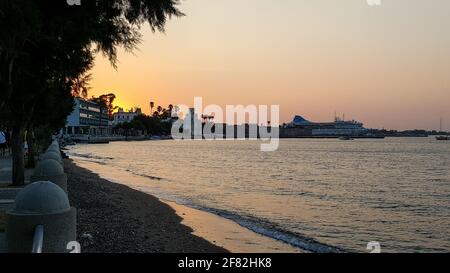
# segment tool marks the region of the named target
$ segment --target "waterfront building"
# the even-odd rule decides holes
[[[114,113],[113,118],[112,124],[113,126],[124,123],[125,122],[130,122],[136,117],[140,115],[142,115],[142,110],[139,108],[133,109],[128,111],[124,111],[124,109],[119,107],[118,112]]]
[[[108,112],[106,108],[94,102],[80,98],[75,98],[75,103],[73,112],[68,116],[66,125],[63,130],[63,134],[71,136],[76,135],[86,135],[101,136],[110,134],[110,130]]]
[[[202,137],[202,125],[201,121],[199,117],[195,111],[195,108],[190,108],[185,118],[185,120],[183,128],[184,133],[187,137],[189,134],[191,139],[201,139]]]

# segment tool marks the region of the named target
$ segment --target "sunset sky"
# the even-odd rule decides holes
[[[439,117],[444,117],[444,129],[450,131],[450,0],[382,0],[382,5],[378,7],[369,6],[364,0],[184,0],[179,7],[187,16],[180,18],[175,18],[168,22],[165,34],[151,32],[147,27],[143,28],[143,42],[133,54],[120,52],[118,70],[114,70],[107,61],[99,55],[94,69],[91,96],[113,91],[118,97],[118,104],[126,108],[140,105],[148,114],[150,101],[155,101],[156,105],[181,104],[192,105],[194,96],[202,96],[205,104],[267,104],[280,104],[282,122],[289,122],[296,113],[314,121],[328,121],[333,119],[335,111],[346,114],[346,118],[362,121],[367,127],[399,129],[423,128],[428,129],[439,129]]]

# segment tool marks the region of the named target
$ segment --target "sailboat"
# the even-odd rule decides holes
[[[446,135],[447,136],[442,135],[438,135],[440,136],[436,136],[436,140],[441,141],[446,141],[450,140],[450,136]],[[442,117],[440,120],[440,131],[439,131],[441,134],[442,130]]]

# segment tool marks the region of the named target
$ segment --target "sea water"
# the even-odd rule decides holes
[[[141,177],[144,182],[133,186],[156,196],[208,211],[230,219],[251,230],[313,252],[345,251],[365,252],[369,242],[379,242],[382,252],[450,252],[450,143],[437,141],[431,138],[388,138],[345,141],[334,139],[303,139],[281,140],[280,149],[274,152],[260,152],[260,142],[243,140],[115,142],[105,145],[77,145],[70,148],[69,153],[76,160],[88,161],[97,165],[111,167],[106,175],[111,178],[119,177],[115,171]]]

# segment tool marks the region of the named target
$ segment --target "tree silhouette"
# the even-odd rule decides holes
[[[114,106],[114,102],[116,98],[116,96],[114,93],[110,93],[108,94],[104,94],[98,97],[94,97],[90,99],[90,100],[99,104],[104,108],[107,110],[109,119],[112,120],[113,118],[114,111],[118,108],[118,106]]]
[[[153,113],[153,109],[155,105],[155,102],[151,101],[153,102],[150,102],[151,113]]]
[[[71,88],[72,96],[77,97],[81,97],[85,99],[88,97],[88,93],[91,88],[90,87],[90,82],[92,79],[92,74],[85,74],[78,77],[77,77],[72,80],[72,86]]]
[[[157,107],[158,116],[161,116],[163,111],[163,108],[160,106]]]
[[[66,0],[17,0],[11,1],[1,0],[0,5],[0,88],[0,122],[12,131],[13,173],[13,185],[24,185],[24,168],[23,143],[26,129],[35,126],[34,117],[40,107],[39,104],[43,101],[72,94],[73,86],[81,76],[86,75],[92,66],[95,56],[100,53],[107,57],[113,66],[117,66],[117,48],[122,47],[129,51],[135,50],[141,39],[140,28],[147,21],[152,31],[163,31],[168,18],[184,15],[177,9],[178,0],[107,0],[85,1],[79,6],[68,6]],[[51,124],[47,119],[58,118],[57,123],[65,122],[64,113],[56,108],[42,116],[44,125]],[[59,86],[58,92],[48,92],[53,88]]]

